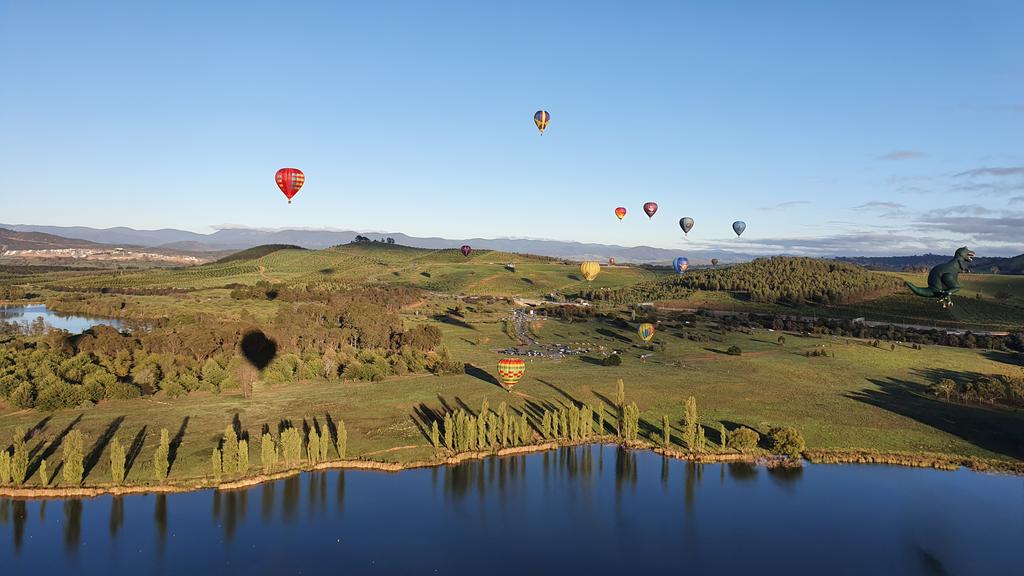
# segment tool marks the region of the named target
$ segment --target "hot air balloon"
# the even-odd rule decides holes
[[[460,250],[463,255],[463,256],[467,257],[471,254],[472,250],[472,248],[468,245],[462,245],[460,249]]]
[[[732,228],[738,237],[742,235],[746,227],[745,222],[741,221],[736,221],[732,224]]]
[[[679,220],[679,226],[683,231],[685,236],[693,228],[694,222],[693,218],[689,217],[684,217]]]
[[[525,373],[525,362],[519,358],[503,358],[498,363],[497,367],[499,380],[504,388],[509,389],[516,385]]]
[[[715,267],[719,264],[719,259],[716,258],[712,258],[711,261],[712,266]]]
[[[583,277],[589,282],[594,280],[600,272],[600,264],[594,260],[581,263],[580,267],[580,271]]]
[[[283,168],[276,171],[275,180],[278,186],[287,198],[290,204],[292,199],[299,191],[303,186],[305,178],[303,172],[296,168]]]
[[[681,274],[686,271],[689,267],[689,262],[687,258],[683,257],[677,257],[673,262],[673,268],[677,273]]]
[[[654,325],[650,323],[643,323],[638,326],[637,332],[641,339],[645,342],[650,342],[653,338],[655,331]]]
[[[614,212],[618,219],[621,220],[626,216],[627,212],[626,208],[622,207],[617,207]]]
[[[609,265],[613,266],[616,264],[616,260],[614,257],[610,257],[609,260]]]
[[[658,209],[658,205],[654,202],[648,202],[643,205],[643,209],[650,219],[654,216]]]
[[[544,131],[547,127],[550,120],[550,116],[548,112],[543,110],[540,110],[535,113],[534,117],[534,121],[542,136]]]

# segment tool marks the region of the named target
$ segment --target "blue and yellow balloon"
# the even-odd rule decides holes
[[[547,127],[549,123],[550,119],[550,114],[546,111],[540,110],[535,113],[534,117],[534,121],[542,136],[544,131]]]
[[[673,268],[677,274],[681,274],[685,272],[689,267],[689,262],[687,258],[683,257],[677,257],[673,262]]]

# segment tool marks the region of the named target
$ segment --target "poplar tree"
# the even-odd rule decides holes
[[[532,436],[529,425],[528,418],[525,412],[520,415],[520,443],[524,445],[530,443],[532,439],[531,436]]]
[[[617,382],[616,394],[617,412],[617,426],[616,431],[619,436],[623,435],[623,430],[625,410],[625,395],[624,382],[620,378]]]
[[[431,425],[431,443],[435,449],[440,448],[440,434],[438,425],[437,421],[433,421]]]
[[[692,395],[687,400],[685,406],[683,422],[684,428],[684,439],[689,449],[695,449],[697,442],[697,431],[699,424],[696,400]]]
[[[124,447],[119,437],[115,435],[111,442],[109,457],[110,461],[111,479],[115,485],[119,485],[123,482],[125,477],[126,455]]]
[[[290,427],[282,432],[281,437],[282,450],[284,459],[287,463],[292,464],[299,462],[302,456],[302,438],[299,430],[293,427]],[[339,439],[340,437],[340,427],[339,429]]]
[[[671,436],[670,421],[668,415],[663,415],[663,445],[666,449],[670,448],[671,442]]]
[[[543,414],[542,420],[541,431],[545,439],[550,439],[552,434],[552,419],[550,411],[545,410]]]
[[[40,480],[42,486],[45,487],[49,484],[49,478],[47,468],[47,459],[42,459],[39,466],[38,472]]]
[[[444,443],[447,448],[454,451],[455,447],[453,444],[454,437],[453,433],[454,421],[450,413],[446,413],[444,419]]]
[[[214,447],[211,454],[211,469],[215,482],[220,483],[222,472],[222,453],[219,447]]]
[[[346,455],[348,440],[347,430],[344,421],[340,418],[337,419],[337,443],[336,448],[339,454],[339,458],[344,459]]]
[[[265,473],[269,473],[276,466],[278,458],[278,450],[274,438],[269,432],[264,432],[261,437],[261,463]]]
[[[568,419],[567,410],[563,408],[559,412],[559,426],[560,432],[562,437],[567,437],[569,433],[568,426]]]
[[[232,423],[225,428],[222,444],[222,464],[223,470],[231,475],[237,467],[238,445],[238,438]]]
[[[238,474],[243,475],[248,471],[249,465],[249,453],[248,442],[245,438],[238,441],[238,447],[237,470]]]
[[[697,431],[697,450],[704,453],[706,445],[706,439],[704,427],[698,424]]]
[[[159,445],[153,456],[154,475],[156,480],[162,482],[167,478],[169,467],[169,432],[165,427],[161,432]]]
[[[602,437],[605,433],[605,413],[604,406],[603,402],[598,402],[597,411],[598,435]]]
[[[727,448],[727,437],[726,430],[724,424],[718,423],[718,428],[720,436],[720,445],[723,450]]]
[[[5,449],[0,452],[0,485],[10,484],[12,480],[11,465],[11,454]]]
[[[64,483],[70,486],[77,486],[82,483],[84,471],[84,457],[83,438],[82,433],[78,430],[73,430],[68,433],[63,442],[63,456],[62,475]]]
[[[14,446],[14,452],[11,461],[11,473],[14,484],[23,484],[26,478],[28,467],[28,450],[25,441],[25,430],[21,426],[15,429],[13,442]]]
[[[320,441],[319,435],[314,427],[309,430],[306,446],[307,457],[311,465],[317,464],[319,460],[320,448],[319,449]]]
[[[332,444],[329,431],[326,427],[322,431],[319,444],[320,458],[321,462],[329,460],[329,451]]]

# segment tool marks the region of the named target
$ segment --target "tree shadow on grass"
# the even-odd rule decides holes
[[[470,363],[465,363],[464,368],[466,374],[484,382],[501,388],[500,382],[492,375],[488,372]]]
[[[626,343],[631,343],[630,338],[624,336],[609,329],[605,328],[599,328],[595,331],[600,335]]]
[[[99,461],[103,451],[117,432],[125,419],[125,416],[118,416],[109,423],[107,427],[94,444],[92,449],[83,461],[83,478],[87,478],[93,469]]]
[[[177,458],[178,451],[182,443],[188,424],[190,420],[190,416],[185,416],[181,423],[178,431],[169,444],[168,459],[168,476]],[[235,416],[237,419],[237,414]]]
[[[43,449],[42,448],[45,442],[41,442],[36,448],[30,452],[30,463],[26,474],[26,478],[31,478],[37,472],[42,460],[49,460],[55,455],[63,440],[82,419],[82,415],[80,414],[74,419]]]
[[[130,445],[126,454],[125,471],[125,477],[127,478],[136,460],[141,453],[145,440],[148,426],[144,425],[138,432]]]
[[[470,324],[453,316],[445,314],[438,314],[432,317],[434,320],[445,324],[458,327],[472,330],[476,330],[476,328]]]
[[[1005,352],[1001,351],[990,350],[982,353],[984,357],[992,361],[1010,365],[1024,367],[1024,353]]]
[[[580,358],[582,362],[594,365],[603,366],[604,362],[599,358],[594,357],[590,356],[585,356],[581,355]]]
[[[877,388],[848,393],[847,397],[903,416],[955,436],[982,449],[1020,460],[1024,458],[1024,443],[1020,442],[1024,435],[1024,414],[1015,411],[952,403],[925,396],[923,385],[911,381],[888,378],[886,379],[869,379]]]
[[[552,383],[542,379],[536,378],[537,381],[545,385],[554,390],[569,401],[573,405],[577,407],[582,407],[583,403],[568,393],[563,389],[557,386]]]

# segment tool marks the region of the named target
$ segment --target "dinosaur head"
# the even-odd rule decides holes
[[[965,269],[968,267],[966,265],[972,262],[975,256],[974,252],[969,250],[968,247],[965,246],[958,249],[955,253],[954,257],[960,265],[961,269]]]

